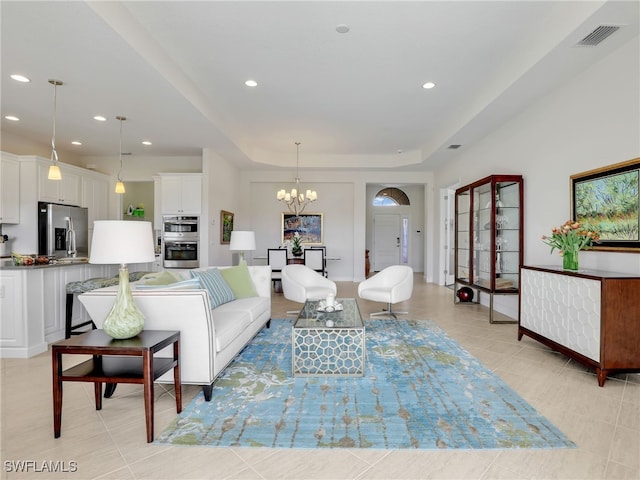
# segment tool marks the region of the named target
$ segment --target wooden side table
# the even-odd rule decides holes
[[[124,340],[113,339],[102,330],[95,330],[52,344],[52,351],[54,430],[54,437],[59,438],[61,434],[62,404],[62,385],[64,381],[89,382],[94,383],[96,410],[102,410],[102,383],[126,383],[143,384],[147,437],[147,442],[152,442],[154,438],[154,381],[173,367],[177,413],[181,413],[182,407],[181,388],[179,366],[179,347],[180,331],[145,330],[135,337]],[[62,354],[73,354],[92,355],[92,358],[62,372]],[[173,344],[173,358],[154,358],[155,353]]]

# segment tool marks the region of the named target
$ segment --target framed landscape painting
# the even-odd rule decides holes
[[[323,213],[309,213],[296,215],[291,213],[282,213],[282,243],[293,238],[296,232],[302,237],[302,243],[309,245],[319,245],[323,244]]]
[[[599,231],[601,239],[599,243],[594,245],[594,250],[640,251],[640,224],[639,201],[640,173],[640,157],[632,160],[585,172],[571,176],[571,196],[573,217],[587,228]]]
[[[220,244],[230,244],[231,234],[233,230],[234,213],[222,210],[221,209],[220,220]]]

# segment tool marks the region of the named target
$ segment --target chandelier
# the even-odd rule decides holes
[[[317,200],[317,195],[316,191],[306,190],[306,194],[302,193],[300,186],[299,169],[299,150],[300,142],[295,142],[296,148],[296,170],[295,185],[289,193],[284,189],[278,190],[276,199],[286,204],[290,212],[298,215],[302,213],[307,205]]]

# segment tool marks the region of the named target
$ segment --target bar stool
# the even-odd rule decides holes
[[[96,326],[92,320],[89,320],[72,326],[72,319],[74,295],[87,292],[95,289],[117,285],[119,282],[119,275],[111,277],[105,277],[93,278],[85,280],[70,282],[66,284],[66,310],[65,333],[65,338],[68,339],[72,335],[78,335],[85,332],[76,330],[85,326],[90,325],[96,330]],[[151,272],[141,271],[143,272],[129,272],[129,282],[136,281],[146,274]]]

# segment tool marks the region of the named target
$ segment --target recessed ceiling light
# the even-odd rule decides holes
[[[5,119],[12,121],[18,121],[21,120],[17,117],[12,115],[7,115],[6,114]]]
[[[103,122],[107,120],[106,119],[104,116],[97,115],[93,117],[94,119],[95,120]]]
[[[146,146],[148,146],[152,145],[152,142],[148,141],[144,140],[146,141],[142,141],[142,144]]]
[[[73,141],[71,142],[73,145],[80,146],[83,144],[79,141]]]
[[[338,33],[343,34],[347,33],[350,31],[350,27],[348,25],[344,24],[339,24],[338,26],[337,24],[336,30]]]
[[[11,78],[19,82],[27,83],[30,82],[30,79],[22,75],[17,74],[13,74],[12,76],[11,74]]]
[[[422,88],[427,89],[431,89],[435,87],[437,85],[433,82],[427,82],[422,85]]]
[[[245,80],[245,85],[249,87],[255,87],[259,84],[254,80],[247,80],[246,82]]]

